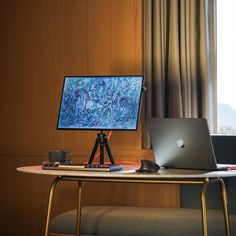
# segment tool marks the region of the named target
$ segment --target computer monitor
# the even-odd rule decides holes
[[[102,131],[107,130],[137,130],[140,111],[142,90],[143,88],[144,77],[135,75],[127,75],[125,76],[65,76],[58,119],[57,128],[61,130],[101,130],[101,133],[99,133],[89,162],[91,163],[95,153],[95,150],[99,144],[109,149],[105,135]],[[110,150],[107,150],[112,163],[114,162],[109,154]],[[101,164],[104,160],[100,160]]]
[[[143,83],[143,76],[65,76],[62,94],[57,129],[73,129],[96,130],[137,130],[141,100],[141,94]]]

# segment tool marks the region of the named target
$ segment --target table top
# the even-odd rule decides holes
[[[156,173],[138,173],[134,171],[139,168],[139,165],[123,165],[123,170],[110,172],[83,171],[79,170],[80,171],[62,170],[43,170],[41,166],[31,166],[17,167],[17,171],[25,173],[41,175],[61,176],[64,177],[88,178],[92,178],[94,179],[99,178],[112,179],[110,178],[117,179],[148,179],[152,180],[169,179],[204,179],[208,178],[229,177],[236,177],[236,170],[218,171],[198,170],[176,169],[161,169]]]

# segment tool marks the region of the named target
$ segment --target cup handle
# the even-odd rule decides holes
[[[70,161],[71,159],[71,152],[67,151],[65,157],[65,161]]]

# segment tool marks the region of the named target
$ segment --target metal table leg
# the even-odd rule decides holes
[[[57,185],[60,180],[60,177],[56,177],[52,183],[50,189],[49,199],[48,203],[47,216],[46,223],[45,232],[45,236],[48,236],[48,231],[50,219],[51,216],[52,202],[55,190],[56,185]]]
[[[202,221],[202,226],[203,236],[207,236],[208,235],[207,226],[207,221],[206,206],[206,190],[209,183],[210,182],[206,182],[202,185],[201,194],[201,205]]]
[[[221,188],[221,192],[223,207],[224,217],[225,225],[226,235],[229,236],[231,235],[231,232],[230,223],[228,209],[228,201],[227,192],[224,182],[220,177],[218,180]]]
[[[201,196],[201,202],[202,220],[202,224],[203,236],[207,236],[208,235],[207,226],[207,216],[206,211],[207,213],[206,202],[206,192],[208,184],[211,183],[218,182],[220,186],[221,190],[222,201],[223,205],[223,209],[225,225],[225,231],[227,236],[231,236],[230,222],[229,219],[228,208],[228,204],[227,191],[224,182],[221,178],[217,178],[209,181],[207,181],[202,185]]]
[[[77,208],[76,223],[76,236],[80,236],[81,216],[81,204],[82,188],[82,182],[78,181],[78,195]]]

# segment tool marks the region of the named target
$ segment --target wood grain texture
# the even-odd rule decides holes
[[[16,167],[27,165],[37,165],[47,158],[47,150],[52,149],[60,149],[71,150],[74,161],[87,161],[94,144],[97,131],[56,131],[56,125],[64,75],[110,75],[143,74],[142,47],[142,0],[20,0],[2,0],[0,11],[0,67],[1,75],[0,98],[0,157],[2,162],[0,171],[2,182],[0,207],[2,211],[2,217],[0,225],[0,235],[23,236],[36,236],[43,235],[49,185],[52,181],[51,177],[33,176],[15,172]],[[83,204],[87,205],[91,204],[157,206],[167,206],[174,207],[179,205],[178,192],[178,186],[172,185],[167,186],[106,184],[99,184],[91,183],[86,184],[83,195]],[[110,142],[110,146],[117,161],[133,161],[138,162],[144,158],[153,159],[152,150],[142,150],[141,145],[141,122],[137,132],[113,132]],[[53,214],[75,207],[76,191],[75,184],[67,183],[57,189]]]
[[[83,198],[83,205],[104,205],[131,206],[154,207],[179,207],[179,201],[177,197],[176,199],[176,194],[178,194],[179,189],[178,185],[171,184],[167,185],[165,184],[161,185],[149,184],[122,184],[118,183],[114,184],[108,183],[86,183]],[[168,194],[171,192],[173,194]]]
[[[3,53],[1,55],[1,73],[3,84],[0,89],[1,113],[2,113],[0,126],[1,130],[1,136],[0,149],[11,148],[33,149],[42,148],[46,149],[57,148],[78,148],[83,151],[91,149],[97,132],[75,131],[57,131],[56,126],[64,75],[99,75],[122,74],[142,74],[142,46],[141,1],[133,0],[126,1],[114,0],[102,0],[40,1],[30,1],[24,0],[18,5],[16,0],[12,0],[8,3],[5,3],[2,9],[1,19],[3,23],[1,44]],[[141,149],[141,128],[136,132],[114,132],[112,143],[115,147]]]

